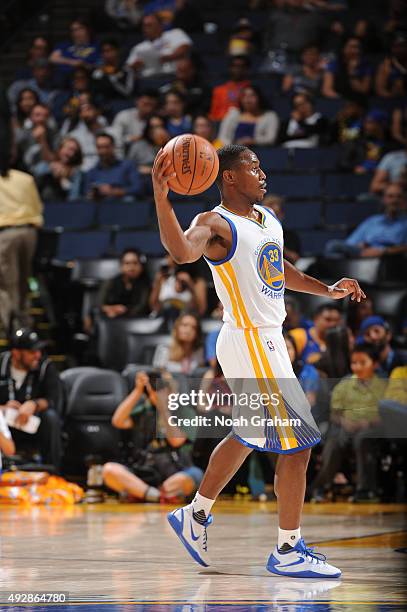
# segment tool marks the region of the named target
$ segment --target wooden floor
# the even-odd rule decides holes
[[[132,610],[203,610],[267,610],[289,612],[315,609],[321,612],[341,610],[396,611],[407,610],[406,578],[407,560],[406,505],[364,505],[336,504],[306,505],[302,528],[306,541],[328,555],[329,560],[343,570],[342,580],[307,580],[273,577],[265,569],[265,562],[275,543],[277,525],[276,506],[272,503],[219,501],[215,507],[215,520],[208,533],[210,550],[214,565],[209,569],[201,568],[190,560],[166,523],[166,514],[171,507],[156,505],[124,505],[115,503],[67,508],[36,508],[32,509],[0,508],[0,593],[0,610],[26,610],[31,608],[15,606],[7,609],[5,591],[69,592],[71,605],[40,607],[34,609],[127,611]]]

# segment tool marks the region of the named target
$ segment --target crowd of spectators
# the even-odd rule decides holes
[[[263,27],[246,17],[237,19],[221,42],[228,74],[212,73],[198,44],[204,35],[218,44],[217,23],[208,22],[192,0],[161,1],[105,0],[105,13],[95,20],[96,31],[82,18],[73,19],[65,41],[51,42],[44,36],[35,36],[27,52],[27,61],[7,90],[1,105],[11,114],[11,171],[2,159],[0,195],[6,205],[0,213],[0,323],[8,331],[12,322],[26,326],[11,335],[10,350],[0,354],[0,458],[33,446],[42,461],[59,471],[64,464],[62,384],[35,331],[27,329],[27,284],[38,228],[42,226],[41,201],[71,202],[73,212],[76,200],[129,202],[137,212],[137,199],[151,196],[150,173],[156,152],[173,137],[191,131],[210,140],[216,148],[232,142],[258,147],[275,147],[294,149],[336,146],[340,151],[337,171],[371,176],[369,197],[383,204],[384,212],[367,218],[346,237],[325,244],[325,258],[401,256],[407,252],[406,188],[407,181],[407,26],[394,1],[382,13],[386,25],[351,14],[346,0],[324,1],[281,0],[248,2],[247,12],[268,11]],[[202,318],[220,322],[223,307],[212,300],[207,280],[199,265],[179,266],[167,255],[150,274],[147,259],[137,248],[127,248],[121,253],[119,274],[102,284],[96,305],[84,314],[82,331],[94,337],[99,319],[164,318],[169,338],[156,345],[144,371],[138,371],[132,390],[114,410],[112,427],[133,431],[133,453],[121,462],[108,461],[103,468],[104,484],[127,499],[166,500],[191,495],[199,484],[206,459],[197,459],[195,434],[168,427],[168,408],[159,399],[157,379],[164,390],[176,389],[179,377],[199,377],[203,389],[226,387],[215,353],[217,328],[203,335]],[[370,501],[382,495],[379,479],[380,456],[389,450],[390,442],[381,438],[381,411],[386,408],[406,411],[407,391],[406,322],[399,321],[397,330],[378,314],[371,299],[343,310],[331,303],[321,304],[308,319],[295,297],[287,297],[284,331],[289,355],[323,436],[308,496],[321,502],[337,483],[354,481],[353,500]],[[284,255],[294,265],[301,260],[300,235],[286,228]],[[264,201],[284,225],[284,196],[270,193]],[[32,417],[39,417],[34,434],[20,431]],[[8,427],[4,416],[9,409],[17,412],[16,427]],[[344,465],[353,445],[357,467]],[[277,99],[290,105],[286,116],[278,111]],[[338,103],[330,115],[322,103]],[[228,412],[228,406],[214,406],[213,411]],[[23,198],[25,207],[15,206]]]

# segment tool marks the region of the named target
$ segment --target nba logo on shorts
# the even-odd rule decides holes
[[[266,343],[270,351],[275,351],[275,348],[273,342],[270,340],[269,339]]]

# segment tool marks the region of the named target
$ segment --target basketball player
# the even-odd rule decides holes
[[[218,151],[220,166],[217,180],[222,202],[211,211],[198,214],[187,231],[182,231],[168,198],[168,180],[175,176],[168,156],[161,149],[156,158],[152,173],[154,193],[162,243],[177,263],[195,262],[203,255],[211,268],[216,290],[224,308],[224,323],[217,342],[217,356],[228,383],[238,379],[255,381],[261,390],[274,390],[288,381],[278,408],[280,416],[295,415],[301,418],[301,427],[261,427],[253,431],[239,430],[237,426],[213,451],[199,490],[192,503],[169,514],[167,519],[192,558],[204,567],[210,565],[207,547],[207,528],[212,522],[211,509],[217,497],[253,449],[279,453],[275,477],[275,492],[277,497],[279,522],[278,543],[267,562],[267,569],[274,574],[296,577],[337,578],[342,574],[339,569],[327,563],[324,556],[307,547],[301,536],[300,523],[306,483],[306,472],[311,447],[319,442],[320,435],[305,397],[293,372],[282,333],[282,324],[286,315],[284,305],[284,288],[339,299],[349,296],[358,301],[366,297],[356,280],[345,278],[330,286],[301,272],[283,258],[283,233],[281,225],[272,212],[258,204],[266,193],[266,177],[254,152],[242,145],[228,145]]]

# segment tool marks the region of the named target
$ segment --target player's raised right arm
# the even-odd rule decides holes
[[[171,169],[171,161],[161,149],[156,157],[152,172],[152,177],[155,202],[160,232],[160,237],[163,245],[177,263],[189,263],[198,260],[204,252],[209,240],[212,236],[212,231],[209,227],[198,222],[184,233],[178,221],[171,204],[168,199],[168,193],[169,191],[168,182],[175,174]]]

